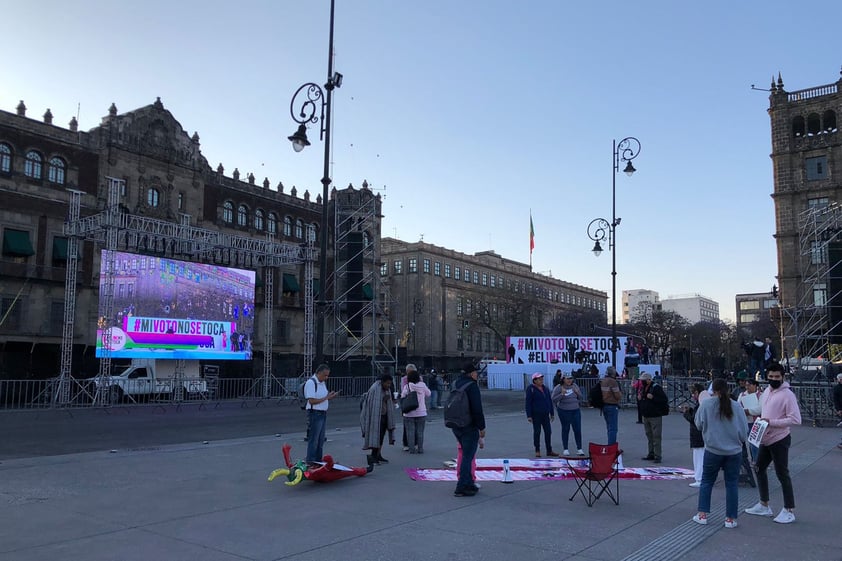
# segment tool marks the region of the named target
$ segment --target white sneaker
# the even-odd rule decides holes
[[[726,518],[724,523],[724,527],[730,529],[737,528],[738,524],[736,519],[730,519]]]
[[[689,487],[693,487],[696,488],[700,487],[701,484],[702,483],[697,481],[689,484]]]
[[[401,449],[404,451],[409,451],[409,447],[407,446],[405,446]]]
[[[759,502],[753,506],[744,510],[745,513],[753,515],[766,516],[772,516],[773,512],[768,505],[765,506]],[[793,517],[794,520],[794,514]]]
[[[584,453],[583,449],[578,449],[577,452],[578,455],[581,456],[585,456],[585,451]]]
[[[564,449],[563,451],[563,455],[565,456],[569,456],[570,454],[569,450],[568,449]]]
[[[788,510],[784,508],[780,512],[773,520],[777,523],[786,524],[791,523],[795,521],[795,516],[793,512]]]
[[[698,524],[703,525],[707,525],[708,521],[706,517],[706,515],[702,516],[700,516],[697,512],[697,514],[693,516],[692,520]]]

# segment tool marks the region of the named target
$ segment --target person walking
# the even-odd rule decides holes
[[[704,454],[704,441],[702,433],[695,424],[695,415],[699,407],[699,395],[705,391],[704,385],[700,383],[694,383],[691,387],[691,403],[684,406],[683,413],[684,418],[689,422],[690,430],[689,438],[692,454],[694,473],[694,482],[688,485],[691,487],[700,487],[702,479],[702,473]]]
[[[723,469],[726,492],[726,516],[724,524],[725,528],[736,528],[739,506],[739,474],[742,457],[742,448],[747,436],[747,426],[738,403],[731,399],[726,381],[720,378],[713,382],[713,399],[708,399],[700,404],[695,415],[695,425],[701,431],[704,442],[704,453],[702,479],[699,489],[698,512],[692,518],[696,523],[704,525],[708,523],[707,517],[710,512],[711,494],[719,471]]]
[[[662,416],[669,413],[669,401],[661,386],[653,382],[651,374],[644,372],[639,376],[642,384],[641,393],[641,409],[646,437],[648,442],[648,454],[641,459],[658,464],[662,462]]]
[[[403,421],[406,428],[407,441],[410,454],[423,454],[424,450],[424,436],[427,413],[426,402],[426,398],[431,396],[431,392],[427,386],[421,379],[417,370],[413,370],[407,374],[407,385],[402,388],[401,397],[407,397],[410,392],[415,392],[417,396],[418,407],[411,411],[403,413]]]
[[[560,455],[553,451],[551,441],[551,424],[554,419],[552,398],[550,392],[544,385],[543,374],[535,372],[532,376],[532,382],[525,392],[525,410],[528,422],[532,424],[533,430],[533,440],[535,451],[535,457],[541,457],[540,438],[543,429],[547,457],[556,457]]]
[[[617,370],[612,366],[608,366],[605,371],[605,377],[599,381],[603,401],[602,412],[605,421],[607,432],[607,444],[612,444],[617,443],[619,414],[619,406],[622,396],[622,392],[617,381]]]
[[[552,402],[555,407],[562,426],[562,432],[563,456],[569,456],[569,432],[572,427],[578,455],[583,456],[581,426],[581,414],[580,403],[582,399],[582,391],[575,382],[572,374],[564,374],[560,383],[554,386],[551,396]]]
[[[360,422],[363,440],[363,449],[370,451],[367,459],[369,464],[384,464],[390,462],[382,456],[382,449],[385,433],[389,432],[389,445],[395,445],[394,431],[395,427],[395,408],[393,402],[392,390],[393,378],[390,374],[384,374],[373,383],[363,398],[360,414]]]
[[[461,459],[458,470],[458,480],[454,493],[456,497],[475,496],[479,489],[472,474],[472,467],[480,440],[485,438],[485,431],[486,427],[480,390],[477,383],[478,373],[476,368],[471,362],[464,367],[462,376],[455,380],[452,384],[452,388],[456,390],[462,390],[468,403],[468,409],[471,419],[468,425],[451,429],[462,451]]]
[[[768,422],[768,426],[762,437],[757,458],[757,476],[760,499],[758,503],[744,511],[750,515],[772,516],[773,512],[769,504],[769,488],[767,470],[770,464],[774,463],[775,473],[781,485],[784,502],[783,508],[773,520],[778,523],[787,524],[795,521],[795,502],[793,488],[788,466],[788,455],[791,442],[790,426],[801,424],[801,415],[796,396],[791,390],[789,384],[783,380],[784,367],[777,363],[771,363],[766,371],[766,378],[769,385],[761,396],[761,415],[759,420]]]
[[[430,405],[429,409],[438,409],[438,403],[440,399],[439,394],[440,389],[439,384],[439,379],[435,369],[431,369],[430,373],[428,376],[428,382],[427,384],[430,391]]]
[[[323,456],[323,445],[325,440],[326,426],[326,418],[330,400],[338,396],[338,391],[328,391],[326,383],[331,370],[327,364],[322,363],[317,368],[315,373],[305,385],[304,394],[306,401],[305,407],[308,411],[309,437],[308,441],[306,461],[311,464],[322,461]]]

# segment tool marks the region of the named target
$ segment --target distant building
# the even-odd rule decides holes
[[[624,290],[622,294],[622,323],[627,324],[640,319],[639,315],[644,314],[650,311],[656,311],[661,309],[661,305],[658,292],[646,289],[637,289],[633,290]]]
[[[550,334],[545,331],[554,320],[564,315],[593,314],[602,322],[606,322],[607,296],[605,292],[571,283],[533,272],[528,265],[501,256],[491,251],[468,254],[422,242],[408,242],[386,237],[381,240],[381,281],[392,297],[386,313],[398,332],[392,344],[398,348],[398,362],[403,363],[404,353],[407,361],[427,367],[457,369],[467,359],[506,359],[505,337]]]
[[[751,330],[754,325],[771,321],[771,310],[778,305],[778,299],[769,292],[765,293],[736,294],[736,325],[738,329],[744,329]]]
[[[259,243],[271,237],[292,247],[306,243],[307,226],[314,226],[316,248],[321,238],[322,196],[311,198],[309,190],[299,194],[295,186],[285,192],[282,184],[271,190],[268,177],[261,181],[251,173],[241,175],[237,169],[227,176],[221,163],[213,170],[202,153],[198,133],[188,134],[159,99],[149,105],[121,114],[113,103],[99,125],[88,131],[80,131],[75,116],[66,128],[55,124],[49,108],[39,120],[28,116],[22,100],[14,113],[0,111],[0,240],[0,378],[50,377],[58,375],[66,304],[65,295],[69,240],[63,229],[68,213],[69,189],[81,192],[81,218],[91,216],[105,209],[110,185],[117,182],[120,211],[160,226],[160,232],[134,240],[124,232],[118,233],[118,250],[257,270],[258,278],[256,308],[252,316],[256,356],[273,352],[272,375],[298,375],[304,363],[305,304],[303,290],[305,277],[304,264],[273,265],[272,310],[265,310],[267,288],[260,277],[268,269],[235,248],[225,247],[212,254],[194,255],[192,249],[165,243],[167,233],[189,225]],[[72,331],[73,376],[95,374],[98,365],[93,355],[98,321],[101,243],[87,240],[80,243]],[[380,240],[380,199],[364,186],[331,191],[328,230],[331,243],[341,250],[343,230],[333,237],[334,216],[345,207],[361,208],[373,199],[371,218],[354,224],[369,251],[360,263],[368,274],[379,260],[375,252]],[[234,375],[250,376],[261,371],[259,362],[228,363],[222,367]],[[339,346],[329,334],[326,356],[336,356],[350,345]],[[346,289],[347,278],[342,283],[328,283],[330,296]],[[341,309],[332,315],[342,320],[349,313]],[[267,324],[272,325],[271,340],[266,345]],[[321,277],[315,263],[314,283]],[[332,333],[334,321],[329,317],[328,328]],[[366,280],[358,273],[360,285]]]
[[[719,312],[719,305],[716,301],[698,294],[690,295],[675,296],[661,301],[662,309],[666,311],[672,311],[687,319],[692,325],[701,321],[712,322],[719,321],[720,317]]]

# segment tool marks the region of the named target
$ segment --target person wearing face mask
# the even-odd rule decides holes
[[[784,507],[773,520],[778,523],[787,524],[795,521],[794,509],[795,505],[793,489],[788,467],[788,454],[791,442],[790,426],[801,424],[801,415],[796,396],[790,389],[789,384],[783,380],[784,367],[776,362],[767,367],[766,376],[769,385],[761,396],[761,412],[759,420],[768,422],[768,427],[761,440],[757,458],[757,477],[760,502],[745,511],[749,515],[772,516],[773,512],[769,504],[769,486],[766,470],[773,462],[776,475],[780,482],[784,500]]]

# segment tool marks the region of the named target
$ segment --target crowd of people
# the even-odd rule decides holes
[[[732,392],[724,378],[717,378],[707,387],[701,383],[692,384],[690,403],[682,408],[683,417],[689,422],[689,439],[695,478],[690,486],[699,488],[698,511],[692,518],[698,524],[708,524],[713,486],[720,470],[724,472],[726,495],[725,528],[737,527],[738,484],[741,466],[748,455],[757,478],[759,502],[744,512],[751,515],[773,516],[767,471],[772,464],[782,489],[783,506],[773,521],[786,524],[795,521],[795,499],[789,468],[790,427],[802,423],[797,398],[784,379],[784,367],[772,361],[764,367],[767,386],[761,393],[757,378],[738,375],[739,385]],[[580,407],[588,402],[600,408],[605,422],[607,444],[617,443],[618,434],[618,408],[622,396],[615,368],[608,366],[598,384],[586,398],[571,373],[557,373],[551,390],[544,385],[544,374],[534,373],[525,391],[524,406],[527,422],[531,424],[535,457],[542,457],[542,439],[546,456],[584,457]],[[382,454],[385,437],[389,434],[389,444],[395,445],[396,416],[403,414],[404,450],[412,454],[424,454],[424,435],[428,410],[441,407],[442,381],[435,371],[424,381],[415,365],[409,364],[396,388],[392,375],[386,374],[372,384],[360,402],[360,426],[369,465],[389,463]],[[445,424],[452,430],[457,446],[457,481],[454,496],[473,496],[480,490],[475,477],[475,458],[478,448],[483,447],[486,428],[476,366],[469,363],[451,384],[451,392],[445,410]],[[666,392],[648,372],[638,377],[637,397],[648,446],[644,461],[662,462],[662,417],[670,413]],[[330,400],[339,394],[328,390],[325,383],[329,374],[328,365],[321,365],[304,387],[310,427],[307,462],[316,462],[321,459],[326,415]],[[561,425],[563,451],[560,455],[552,448],[552,426],[557,414]],[[837,414],[842,418],[842,377],[840,373],[833,395]],[[577,454],[571,456],[569,436],[572,429]],[[746,447],[750,434],[757,439]],[[464,409],[460,418],[457,406]],[[622,469],[622,456],[617,465]]]

